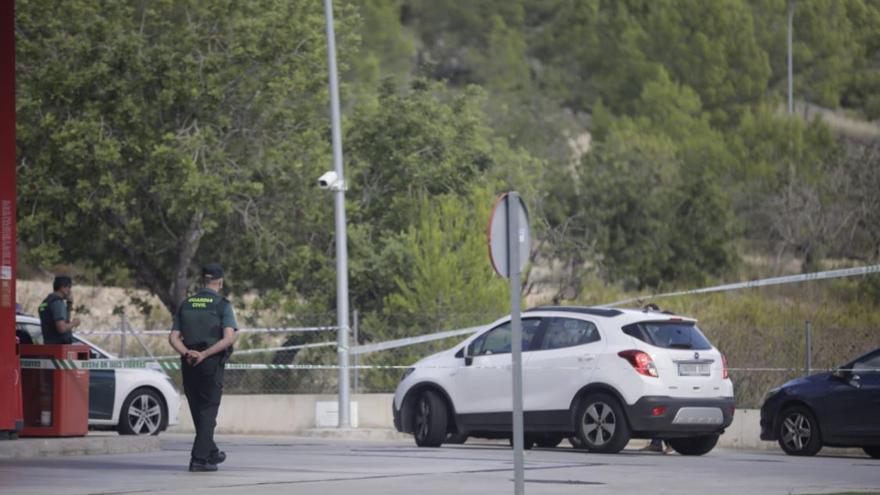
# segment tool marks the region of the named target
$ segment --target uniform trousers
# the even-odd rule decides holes
[[[226,358],[222,353],[205,358],[198,366],[191,366],[184,358],[181,365],[184,388],[196,433],[191,453],[192,460],[206,461],[212,456],[220,452],[213,440],[217,417],[222,395],[224,371]]]

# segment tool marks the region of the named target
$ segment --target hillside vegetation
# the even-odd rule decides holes
[[[531,302],[597,303],[612,300],[597,295],[644,293],[824,268],[880,262],[880,144],[874,123],[880,116],[880,2],[874,0],[341,0],[335,2],[337,45],[342,77],[351,306],[360,309],[363,340],[376,341],[484,322],[507,311],[506,283],[491,274],[483,231],[495,195],[515,188],[528,201],[534,238],[526,297]],[[331,166],[324,20],[321,2],[200,0],[111,2],[20,0],[16,3],[19,230],[23,263],[41,273],[66,269],[86,283],[144,289],[159,301],[137,297],[137,311],[171,311],[193,286],[201,262],[220,261],[226,268],[230,292],[255,295],[245,318],[255,324],[295,322],[299,315],[332,313],[336,296],[332,198],[313,184]],[[669,303],[707,321],[737,362],[765,362],[752,337],[757,330],[784,349],[795,346],[797,338],[773,334],[812,318],[817,329],[839,328],[844,343],[826,359],[838,363],[849,351],[877,344],[878,280],[872,277],[853,281],[817,283],[816,288],[728,295],[722,303],[688,298]],[[794,95],[800,111],[785,114],[787,13],[793,4]],[[392,360],[405,363],[427,350],[395,353]]]

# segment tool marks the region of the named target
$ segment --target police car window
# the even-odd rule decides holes
[[[566,318],[551,318],[548,322],[545,331],[541,348],[546,350],[563,348],[587,344],[593,342],[600,340],[599,332],[594,324],[590,322],[578,319]]]
[[[474,341],[473,348],[473,355],[479,355],[511,353],[511,330],[510,321],[491,330]],[[527,351],[532,349],[532,343],[534,340],[541,322],[539,318],[522,319],[522,350]]]

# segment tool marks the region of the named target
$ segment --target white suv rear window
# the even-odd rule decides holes
[[[654,346],[669,349],[681,349],[704,350],[711,349],[711,345],[694,323],[662,321],[663,322],[644,322],[628,325],[623,328],[624,333]]]

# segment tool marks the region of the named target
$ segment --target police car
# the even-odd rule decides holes
[[[177,424],[181,398],[170,378],[156,364],[154,369],[124,369],[90,370],[89,389],[89,425],[91,429],[115,429],[124,435],[156,435],[170,426]],[[16,333],[26,332],[32,340],[32,344],[42,344],[42,336],[39,318],[18,314],[16,318]],[[117,357],[75,333],[73,339],[75,344],[84,344],[90,348],[90,360],[113,359]]]

